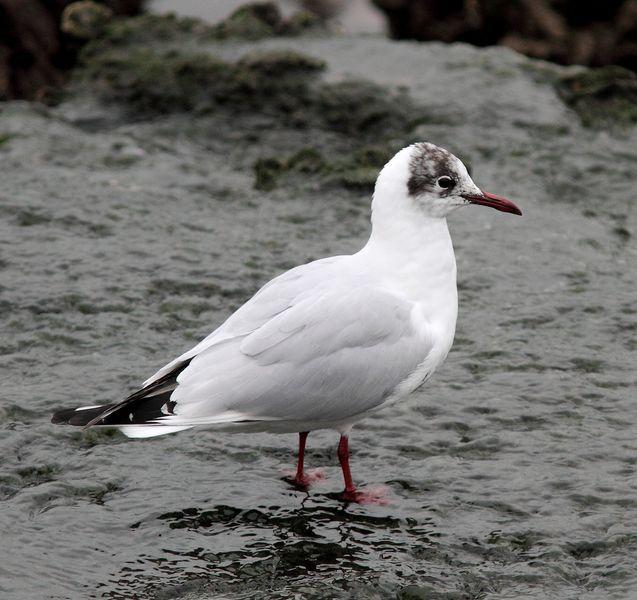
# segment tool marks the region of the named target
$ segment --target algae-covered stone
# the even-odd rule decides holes
[[[370,167],[357,167],[344,171],[339,179],[346,188],[356,190],[372,190],[378,175],[378,169]]]
[[[265,191],[269,191],[275,188],[277,181],[281,174],[283,174],[287,168],[287,164],[285,160],[270,157],[259,159],[255,164],[254,169],[256,178],[255,181],[255,189]]]
[[[77,38],[87,40],[96,37],[102,33],[113,15],[113,11],[109,7],[90,0],[83,0],[67,5],[62,13],[60,27],[63,32]]]
[[[258,159],[254,165],[255,179],[255,188],[264,191],[269,191],[273,189],[277,186],[279,178],[286,173],[294,172],[309,175],[313,175],[321,172],[330,170],[330,166],[320,152],[312,148],[307,147],[300,150],[288,158],[267,157]]]
[[[274,50],[263,52],[253,52],[243,57],[237,64],[239,68],[244,68],[250,71],[269,77],[274,77],[287,76],[297,74],[304,74],[321,71],[326,67],[324,61],[290,50]]]
[[[15,137],[13,134],[0,132],[0,147],[8,143],[11,138]]]
[[[347,81],[326,85],[320,89],[316,102],[320,113],[326,123],[331,129],[347,134],[364,135],[373,130],[375,136],[391,131],[404,131],[410,127],[415,117],[413,104],[406,97],[388,93],[387,89],[370,82],[360,81]]]
[[[372,191],[379,171],[397,149],[390,144],[365,145],[347,154],[329,159],[312,147],[305,147],[287,158],[271,157],[259,159],[254,165],[255,177],[255,189],[269,191],[277,187],[283,176],[298,173],[305,174],[305,181],[312,181],[314,188],[328,188],[337,185],[355,191]]]
[[[302,34],[312,30],[324,30],[324,22],[314,13],[307,11],[301,10],[290,16],[283,24],[281,29],[281,33],[292,36]]]
[[[558,90],[563,100],[578,113],[584,125],[589,126],[600,126],[616,124],[628,124],[637,122],[637,75],[633,72],[619,66],[608,66],[600,68],[584,70],[576,74],[563,77],[558,84]]]
[[[104,33],[99,42],[102,50],[115,46],[147,45],[159,42],[163,44],[187,37],[198,39],[210,37],[213,30],[211,26],[198,19],[178,16],[172,13],[158,15],[152,14],[144,14],[139,16],[123,19],[115,19],[106,27]]]
[[[148,49],[140,48],[132,51],[93,56],[82,72],[82,76],[95,84],[99,93],[107,99],[129,103],[138,109],[165,112],[191,109],[201,102],[207,100],[221,88],[229,86],[232,79],[232,72],[224,63],[209,55],[195,55],[185,57],[171,54],[161,55]]]
[[[271,106],[280,111],[289,111],[306,103],[308,92],[307,78],[323,67],[322,62],[290,51],[266,53],[247,57],[236,63],[227,63],[210,54],[191,54],[172,51],[162,53],[148,48],[119,49],[115,48],[105,53],[97,46],[89,46],[82,55],[83,67],[77,71],[77,81],[87,81],[96,87],[96,91],[104,98],[130,104],[132,108],[158,112],[171,112],[192,109],[203,104],[213,107],[224,105],[234,112]]]
[[[214,35],[220,38],[235,37],[254,40],[274,35],[279,31],[283,23],[282,15],[277,5],[272,2],[251,3],[239,8],[224,21],[215,27]]]

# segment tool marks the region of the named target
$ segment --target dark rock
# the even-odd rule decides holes
[[[96,37],[102,33],[113,15],[112,10],[106,6],[97,3],[91,0],[82,0],[71,4],[66,7],[62,13],[60,29],[63,33],[71,35],[79,39],[88,40]]]
[[[323,68],[322,62],[291,51],[262,53],[245,57],[236,63],[226,63],[208,54],[182,54],[171,51],[161,53],[144,47],[131,49],[114,48],[109,51],[101,44],[87,47],[82,56],[82,66],[77,73],[77,80],[89,82],[105,99],[118,101],[129,105],[133,108],[162,113],[189,110],[203,104],[212,107],[225,106],[232,112],[268,107],[286,113],[302,106],[308,95],[308,79]]]
[[[279,176],[285,172],[288,168],[287,161],[275,158],[262,158],[257,161],[254,166],[255,176],[255,189],[265,191],[269,191],[275,188]]]
[[[622,0],[604,3],[583,3],[576,0],[516,0],[504,3],[494,0],[478,0],[470,2],[448,2],[444,0],[374,0],[374,4],[384,11],[388,19],[392,37],[422,40],[461,41],[481,46],[503,45],[530,56],[565,64],[580,64],[592,66],[618,64],[637,71],[637,46],[634,41],[637,34],[637,14],[633,0]]]
[[[70,13],[64,21],[66,32],[61,29],[63,11],[72,4],[72,0],[53,0],[47,3],[36,0],[0,0],[0,99],[23,98],[47,100],[51,88],[59,87],[65,80],[67,71],[74,65],[78,51],[87,33],[91,35],[99,28],[96,10],[87,8],[93,2],[77,2],[81,6]],[[104,2],[102,13],[110,9],[116,14],[136,14],[141,8],[143,0],[112,0]],[[75,36],[81,30],[79,21],[75,22],[81,13],[87,15],[87,10],[92,10],[94,16],[90,28],[84,20],[82,34]]]
[[[258,39],[271,36],[277,33],[283,27],[283,18],[277,5],[272,2],[263,2],[245,5],[239,8],[224,21],[215,27],[215,33],[219,38],[236,37],[247,39]]]
[[[584,125],[598,127],[637,123],[637,74],[618,66],[609,66],[601,68],[588,70],[561,78],[558,83],[558,91],[565,102],[578,113]]]

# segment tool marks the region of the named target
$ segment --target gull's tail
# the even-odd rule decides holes
[[[177,376],[188,366],[190,359],[177,366],[170,372],[142,389],[137,391],[121,402],[115,404],[87,406],[56,411],[51,418],[52,423],[87,427],[98,426],[105,426],[116,427],[129,437],[152,437],[191,428],[192,425],[181,426],[164,424],[157,420],[172,414],[175,403],[170,400],[170,396],[177,386]]]

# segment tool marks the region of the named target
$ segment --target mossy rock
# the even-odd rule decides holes
[[[319,112],[330,129],[349,135],[361,135],[373,130],[376,135],[383,134],[390,130],[404,130],[410,127],[412,121],[416,118],[413,105],[406,97],[389,93],[387,89],[373,83],[365,81],[345,81],[334,84],[325,85],[321,88],[316,101]]]
[[[396,151],[395,146],[379,144],[364,146],[336,160],[328,160],[321,152],[311,147],[305,147],[289,157],[269,157],[260,159],[254,164],[255,178],[255,188],[264,191],[269,191],[277,187],[282,177],[288,175],[301,174],[305,175],[304,181],[309,178],[323,188],[336,185],[350,190],[361,191],[372,191],[379,172],[383,166]]]
[[[231,14],[226,20],[214,27],[213,32],[214,37],[222,39],[233,37],[251,40],[255,40],[275,35],[283,28],[283,18],[277,5],[272,2],[262,2],[249,4],[241,7]]]
[[[238,68],[253,72],[265,77],[277,77],[295,75],[304,75],[322,71],[325,67],[324,61],[289,50],[272,50],[270,51],[250,53],[239,60],[237,64]]]
[[[270,2],[248,4],[239,8],[224,21],[213,27],[212,34],[216,39],[237,38],[251,40],[256,40],[268,37],[283,35],[293,36],[302,34],[313,29],[323,29],[323,24],[317,16],[310,12],[301,10],[295,13],[288,18],[284,19],[276,3]]]
[[[306,175],[312,175],[329,172],[331,167],[321,153],[315,149],[307,147],[300,150],[294,154],[287,158],[267,157],[257,160],[254,166],[255,178],[255,189],[266,191],[270,191],[276,187],[282,175],[289,173],[300,173]]]
[[[312,148],[303,148],[287,160],[289,168],[301,173],[310,174],[320,173],[329,169],[329,166],[326,160],[320,152]]]
[[[292,36],[300,35],[312,30],[323,31],[325,27],[324,22],[316,15],[312,12],[301,10],[290,16],[283,24],[280,31],[281,34]]]
[[[558,91],[563,100],[577,112],[585,126],[600,127],[616,124],[630,124],[637,123],[637,74],[618,66],[608,66],[603,68],[585,70],[573,75],[563,77],[557,84]]]
[[[226,63],[209,54],[184,54],[174,51],[162,53],[146,48],[112,49],[107,53],[94,46],[88,46],[81,56],[83,65],[76,73],[77,81],[89,81],[103,98],[128,104],[136,110],[163,113],[195,109],[201,105],[211,107],[226,106],[234,111],[275,108],[279,112],[292,112],[297,108],[307,105],[309,89],[307,79],[324,67],[322,62],[290,51],[265,53],[248,57],[236,63]]]
[[[354,151],[351,156],[351,161],[359,167],[372,167],[378,169],[382,168],[397,151],[403,147],[404,143],[396,145],[386,144],[373,144],[364,146]]]
[[[353,190],[373,190],[374,185],[380,170],[370,167],[358,167],[344,171],[340,176],[339,180],[345,188]]]
[[[105,48],[112,46],[150,45],[156,42],[164,43],[177,40],[185,36],[208,37],[213,36],[213,27],[198,19],[178,16],[172,13],[158,14],[148,14],[122,19],[116,19],[106,26],[105,30],[99,41],[100,47]]]
[[[60,26],[61,31],[80,39],[86,40],[94,38],[102,33],[113,16],[113,11],[108,7],[91,0],[81,0],[67,5],[61,15]]]
[[[254,166],[255,176],[255,181],[254,188],[263,191],[270,191],[274,189],[280,176],[288,170],[287,160],[270,157],[268,158],[262,158],[257,161]]]

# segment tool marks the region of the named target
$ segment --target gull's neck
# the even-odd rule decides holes
[[[446,297],[451,302],[457,304],[455,255],[445,218],[435,218],[424,214],[410,205],[404,203],[412,199],[403,198],[390,205],[386,203],[382,205],[375,203],[372,218],[372,232],[366,245],[359,253],[373,270],[388,286],[415,301],[424,301],[437,295],[443,304]]]
[[[450,236],[445,218],[434,218],[421,214],[411,214],[407,216],[395,215],[389,218],[383,218],[375,212],[372,217],[372,231],[366,247],[375,252],[380,252],[387,256],[389,260],[400,260],[409,256],[411,260],[423,263],[436,260],[441,252],[445,254],[453,253]]]
[[[376,259],[393,269],[399,268],[405,263],[417,264],[422,268],[435,268],[443,263],[450,267],[452,261],[455,270],[455,259],[446,219],[429,216],[411,206],[405,206],[411,199],[397,199],[392,207],[374,202],[372,217],[372,233],[363,251],[374,254]]]

